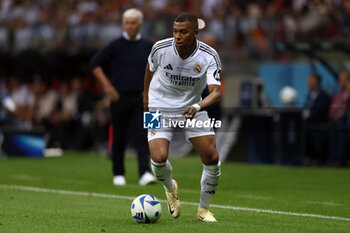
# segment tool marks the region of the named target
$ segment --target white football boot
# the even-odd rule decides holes
[[[213,213],[211,213],[208,209],[202,208],[198,208],[197,220],[205,222],[217,222],[216,218],[215,218]]]
[[[168,201],[168,209],[170,214],[173,218],[177,218],[180,216],[181,212],[181,204],[178,198],[178,186],[176,180],[173,179],[174,187],[173,189],[168,191],[168,190],[165,189],[166,196]]]

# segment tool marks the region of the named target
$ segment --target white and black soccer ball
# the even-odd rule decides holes
[[[297,92],[295,88],[288,86],[286,86],[282,88],[279,94],[280,95],[280,99],[283,104],[289,106],[287,105],[291,105],[295,104],[297,97]]]
[[[134,200],[131,205],[131,213],[134,220],[139,223],[154,223],[160,218],[162,210],[161,205],[157,198],[152,195],[147,194],[143,194],[134,199]]]

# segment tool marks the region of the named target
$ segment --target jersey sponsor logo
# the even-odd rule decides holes
[[[202,68],[201,68],[200,64],[196,64],[194,68],[194,72],[199,73],[200,73]]]
[[[173,70],[173,69],[171,65],[172,64],[168,64],[168,65],[164,67],[164,69]]]
[[[157,129],[161,128],[161,112],[160,114],[158,109],[156,112],[152,111],[146,112],[144,112],[143,119],[143,128],[146,129]]]
[[[200,78],[194,78],[190,76],[180,75],[182,74],[174,75],[170,73],[166,72],[165,73],[168,78],[170,78],[170,83],[171,85],[184,86],[194,86],[197,81],[199,81]]]

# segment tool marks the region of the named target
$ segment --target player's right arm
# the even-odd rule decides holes
[[[148,96],[149,98],[149,87],[152,80],[153,76],[157,69],[158,65],[158,59],[159,53],[158,51],[160,47],[160,43],[163,41],[159,41],[153,45],[151,52],[148,58],[148,62],[146,66],[145,76],[144,83],[144,93],[143,97],[144,97],[143,101],[144,107],[144,111],[148,111],[148,107],[149,101]]]
[[[151,71],[149,67],[149,64],[147,63],[146,67],[144,83],[144,93],[143,97],[144,111],[148,111],[148,97],[149,87],[153,77],[154,73],[154,72]]]
[[[115,102],[119,100],[120,96],[116,89],[115,89],[106,75],[102,68],[102,64],[106,64],[105,63],[110,61],[114,55],[116,49],[115,47],[115,43],[111,42],[94,55],[90,62],[90,66],[93,74],[96,78],[101,84],[104,90],[110,101]]]

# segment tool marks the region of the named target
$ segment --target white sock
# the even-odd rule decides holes
[[[172,179],[172,167],[168,159],[165,163],[158,163],[151,160],[151,167],[153,172],[156,177],[163,185],[167,190],[170,190],[174,188],[174,185]]]
[[[203,171],[201,179],[201,192],[200,203],[199,208],[209,208],[209,205],[213,198],[218,187],[221,171],[220,167],[221,165],[220,161],[215,165],[204,165],[203,163]]]

